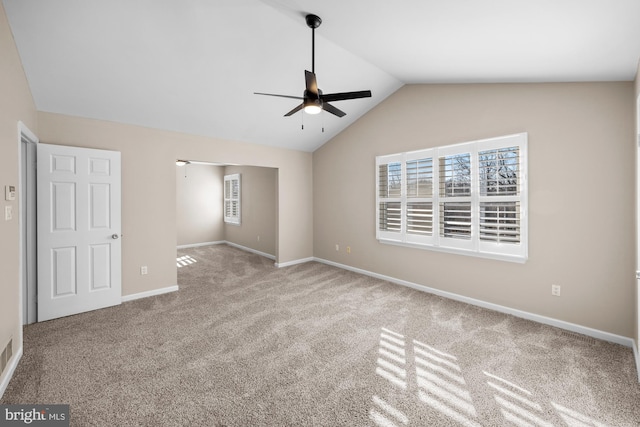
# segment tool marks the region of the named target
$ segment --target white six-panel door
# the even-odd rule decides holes
[[[115,305],[121,303],[121,175],[119,152],[43,144],[37,144],[37,197],[38,283],[38,322]]]

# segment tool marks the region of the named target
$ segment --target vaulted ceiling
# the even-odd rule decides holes
[[[313,152],[403,85],[413,83],[617,81],[634,80],[640,53],[640,0],[401,0],[136,0],[2,0],[38,110]],[[318,14],[324,22],[316,31],[316,72],[319,86],[325,93],[371,89],[373,97],[334,103],[348,114],[341,119],[326,113],[315,116],[299,113],[287,118],[282,116],[299,102],[291,99],[256,96],[253,91],[301,96],[304,89],[304,69],[311,70],[311,33],[303,17],[308,13]]]

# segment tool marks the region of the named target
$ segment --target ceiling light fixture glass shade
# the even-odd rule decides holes
[[[176,160],[176,165],[179,166],[183,166],[190,163],[190,161],[186,160]]]
[[[307,99],[305,102],[304,111],[308,114],[314,115],[320,113],[322,110],[322,101],[319,99]]]

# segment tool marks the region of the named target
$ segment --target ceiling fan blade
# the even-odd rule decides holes
[[[305,71],[306,90],[310,93],[314,93],[317,97],[318,93],[318,88],[315,74],[306,70]]]
[[[299,105],[284,115],[286,117],[290,116],[303,109],[304,108],[304,104],[301,104]]]
[[[372,95],[370,90],[364,90],[366,91],[344,92],[342,93],[324,94],[321,97],[324,102],[329,102],[345,100],[356,99],[362,98],[371,97]]]
[[[323,102],[323,109],[326,111],[339,117],[342,117],[346,115],[346,113],[326,102]]]
[[[295,99],[299,99],[300,100],[304,99],[303,97],[295,96],[284,95],[276,94],[264,93],[260,93],[254,92],[254,94],[261,95],[269,96],[280,97]]]

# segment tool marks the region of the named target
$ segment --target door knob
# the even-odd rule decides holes
[[[119,238],[118,234],[112,234],[112,239],[117,239]]]

